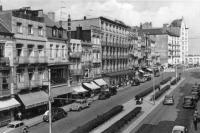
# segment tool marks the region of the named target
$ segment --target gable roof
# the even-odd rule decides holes
[[[0,34],[6,34],[12,36],[13,34],[5,25],[3,21],[0,21]]]

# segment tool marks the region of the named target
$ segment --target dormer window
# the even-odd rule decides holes
[[[58,31],[58,37],[61,38],[63,37],[63,31],[64,30],[60,29]]]
[[[52,36],[55,37],[56,37],[57,32],[56,28],[53,28],[52,32]]]

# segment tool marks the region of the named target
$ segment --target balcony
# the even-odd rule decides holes
[[[31,80],[30,83],[30,88],[33,88],[41,86],[40,85],[40,83],[38,79],[34,79],[36,80]]]
[[[28,89],[29,87],[29,82],[26,78],[26,80],[22,82],[17,82],[17,89],[20,90]]]
[[[69,57],[72,58],[81,58],[81,54],[82,56],[81,52],[70,52]]]
[[[11,95],[11,90],[7,89],[5,90],[0,90],[0,99],[2,97],[6,97]]]
[[[29,62],[29,60],[27,56],[20,56],[16,57],[16,63],[19,64],[28,64]]]
[[[81,69],[73,69],[69,71],[71,72],[70,73],[73,75],[83,75],[83,70]]]
[[[92,46],[92,43],[89,41],[81,41],[81,45],[84,46]]]
[[[99,59],[93,59],[93,63],[101,63],[101,60]]]
[[[10,62],[8,57],[1,57],[0,60],[0,70],[9,70],[10,68]]]
[[[39,56],[38,59],[38,63],[47,63],[47,57],[45,56]]]
[[[31,64],[39,63],[38,62],[38,56],[29,56],[28,59],[30,61],[27,61]]]

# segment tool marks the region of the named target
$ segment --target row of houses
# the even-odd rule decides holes
[[[85,92],[81,85],[84,83],[90,83],[95,80],[100,84],[122,84],[126,85],[128,81],[136,75],[135,72],[142,68],[149,68],[162,65],[176,64],[185,63],[188,49],[188,29],[185,24],[183,18],[175,20],[168,26],[166,25],[160,28],[153,28],[151,23],[145,23],[138,26],[132,27],[125,24],[119,20],[112,20],[105,17],[91,18],[85,18],[78,20],[72,20],[69,14],[68,20],[56,22],[54,13],[43,14],[43,10],[32,10],[29,6],[15,10],[1,10],[0,13],[0,99],[0,125],[4,125],[8,122],[14,119],[14,116],[17,111],[22,110],[28,114],[40,112],[47,109],[47,102],[48,84],[51,83],[51,89],[53,97],[70,98],[71,94]],[[69,104],[71,100],[65,100],[64,104]],[[60,99],[55,101],[61,102]]]

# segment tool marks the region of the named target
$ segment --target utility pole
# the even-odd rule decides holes
[[[154,69],[153,71],[153,103],[155,106],[155,84],[154,81],[155,83],[154,76]]]
[[[49,67],[48,71],[49,83],[48,87],[49,91],[48,89],[49,93],[48,92],[49,96],[48,99],[49,105],[49,133],[52,133],[52,119],[51,114],[52,116],[51,111],[51,99],[52,101],[51,94],[51,70]]]

